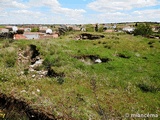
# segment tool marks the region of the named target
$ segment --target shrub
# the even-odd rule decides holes
[[[39,28],[35,28],[37,27],[33,28],[32,27],[31,32],[39,32]]]
[[[86,31],[89,32],[94,32],[94,26],[91,24],[87,25],[86,26]]]
[[[99,26],[98,32],[103,32],[103,26],[101,26],[100,28]]]
[[[134,35],[138,35],[147,36],[152,34],[152,30],[149,24],[147,24],[141,23],[140,25],[139,23],[134,31]]]

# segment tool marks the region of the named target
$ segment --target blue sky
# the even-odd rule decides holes
[[[133,0],[135,1],[127,0],[0,0],[0,13],[1,11],[0,18],[0,24],[55,24],[74,24],[95,23],[107,23],[128,22],[140,22],[145,21],[160,22],[160,0]]]

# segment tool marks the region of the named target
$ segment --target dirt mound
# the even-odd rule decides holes
[[[5,118],[8,119],[13,119],[13,116],[10,115],[10,113],[14,111],[15,112],[14,117],[15,117],[19,118],[18,115],[19,113],[22,119],[22,116],[25,116],[26,119],[30,119],[31,120],[31,119],[44,120],[56,120],[55,116],[47,112],[42,109],[41,110],[35,109],[34,109],[29,105],[30,104],[24,101],[25,100],[16,99],[15,97],[3,94],[4,93],[0,93],[0,108],[2,111],[6,111],[6,113]],[[17,117],[16,115],[17,113]]]
[[[106,37],[104,35],[100,35],[96,34],[98,35],[94,34],[87,33],[83,33],[79,35],[75,38],[78,40],[83,40],[87,39],[92,40],[100,39]]]
[[[90,62],[90,64],[103,63],[107,63],[105,62],[113,61],[109,58],[102,58],[98,56],[100,55],[83,55],[79,56],[74,56],[74,58],[78,59],[85,63],[89,62]],[[89,63],[88,63],[88,64],[89,64]]]

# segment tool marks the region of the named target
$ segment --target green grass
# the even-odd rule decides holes
[[[69,34],[58,39],[44,40],[20,40],[10,43],[9,41],[1,40],[0,45],[0,91],[7,94],[12,94],[18,98],[23,98],[30,102],[36,108],[42,108],[58,116],[63,116],[66,118],[84,119],[101,119],[107,117],[120,117],[124,119],[123,116],[127,113],[134,114],[138,113],[143,114],[160,114],[160,67],[160,44],[158,40],[149,39],[138,36],[137,37],[125,34],[103,33],[105,38],[98,40],[83,40],[77,41],[70,36],[74,36],[73,32],[72,35]],[[47,63],[50,63],[55,71],[59,73],[64,72],[66,76],[63,78],[51,78],[47,77],[43,78],[32,78],[32,74],[20,75],[20,71],[24,71],[24,64],[19,64],[15,61],[19,48],[25,50],[30,43],[36,45],[40,53],[40,55],[45,61],[42,69],[46,68]],[[72,56],[93,55],[98,55],[103,58],[109,58],[113,60],[106,63],[88,65]],[[122,54],[131,57],[127,59],[119,57],[118,54]],[[147,42],[154,41],[152,49]],[[93,84],[90,83],[94,79],[95,81],[94,85],[96,89],[93,89]],[[7,67],[6,63],[12,64]],[[41,92],[36,92],[38,88]],[[24,90],[27,92],[20,92]]]

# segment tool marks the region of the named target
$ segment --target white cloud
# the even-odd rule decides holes
[[[20,24],[28,23],[32,24],[36,24],[39,19],[40,21],[40,18],[44,15],[39,12],[35,12],[27,10],[14,10],[12,11],[7,13],[2,16],[2,19],[0,19],[0,23],[4,23],[15,24],[19,23]]]
[[[148,6],[154,6],[159,4],[158,0],[134,0],[136,1],[126,0],[95,0],[89,4],[87,6],[92,10],[89,10],[87,7],[85,11],[83,8],[77,9],[63,7],[58,0],[31,0],[24,2],[23,1],[25,0],[0,0],[0,13],[1,11],[0,18],[0,23],[22,23],[20,24],[27,23],[35,24],[38,23],[52,23],[50,24],[59,23],[65,23],[63,24],[70,23],[76,24],[81,23],[106,23],[111,22],[142,21],[156,21],[156,23],[159,19],[160,13],[160,9],[155,9],[157,8],[152,9]],[[136,9],[136,8],[140,8],[141,9]],[[98,11],[99,12],[94,12],[94,11]]]
[[[42,1],[36,0],[30,0],[29,4],[32,6],[38,6],[38,7],[42,6],[49,7],[53,13],[59,15],[59,16],[63,15],[64,17],[61,19],[69,19],[74,20],[72,19],[77,19],[77,20],[82,18],[83,17],[83,13],[87,12],[83,9],[74,9],[66,8],[62,7],[60,3],[59,4],[58,0],[40,0]],[[67,17],[69,18],[66,18]]]
[[[42,6],[55,7],[60,6],[59,2],[56,0],[30,0],[28,4],[31,6],[35,6],[38,7]]]
[[[26,5],[15,0],[1,0],[0,3],[1,8],[5,9],[8,8],[18,8],[23,9],[28,7]]]
[[[43,15],[43,14],[39,12],[35,12],[27,10],[14,10],[16,11],[12,11],[11,13],[21,15],[28,15],[35,16],[39,16]]]
[[[138,21],[140,22],[149,21],[160,22],[159,18],[160,14],[160,9],[150,9],[152,10],[148,10],[134,11],[129,13],[117,12],[105,13],[101,13],[95,16],[98,18],[98,19],[100,23],[108,23],[117,22],[115,23],[124,22],[134,22]],[[96,21],[97,21],[97,19],[93,19]]]
[[[138,8],[143,7],[153,6],[157,4],[159,2],[156,0],[122,0],[124,1],[116,0],[97,0],[93,2],[92,2],[89,4],[88,5],[89,8],[96,11],[103,12],[113,12],[117,11],[130,10],[134,8]]]
[[[139,11],[135,11],[131,14],[134,16],[136,16],[136,20],[139,21],[137,20],[146,21],[155,21],[159,20],[160,23],[159,15],[160,17],[160,9],[153,9],[151,10],[147,10]]]
[[[159,5],[160,2],[157,0],[133,0],[135,1],[127,0],[122,0],[124,1],[116,0],[95,0],[87,5],[87,7],[95,11],[100,12],[95,15],[97,18],[92,17],[96,20],[94,21],[105,22],[124,22],[129,21],[127,22],[138,21],[157,21],[159,20],[158,16],[160,16],[160,9],[151,9],[151,6],[154,6]],[[139,12],[137,8],[141,8],[139,10]]]
[[[75,17],[81,16],[82,14],[86,12],[85,10],[81,9],[74,9],[66,8],[62,7],[60,3],[59,4],[58,0],[40,0],[42,1],[36,0],[30,0],[30,5],[34,6],[38,6],[38,7],[42,6],[46,6],[50,8],[51,9],[53,13],[58,14],[62,14],[66,16]]]
[[[82,20],[84,16],[83,15],[86,11],[82,9],[74,9],[62,7],[58,0],[30,0],[27,2],[22,2],[22,0],[0,0],[0,6],[4,6],[0,8],[0,11],[8,11],[6,10],[12,8],[12,12],[11,9],[8,14],[1,14],[0,16],[3,17],[2,20],[0,20],[1,23],[7,22],[8,23],[44,23],[78,23]],[[47,7],[47,12],[42,10],[46,9]]]

